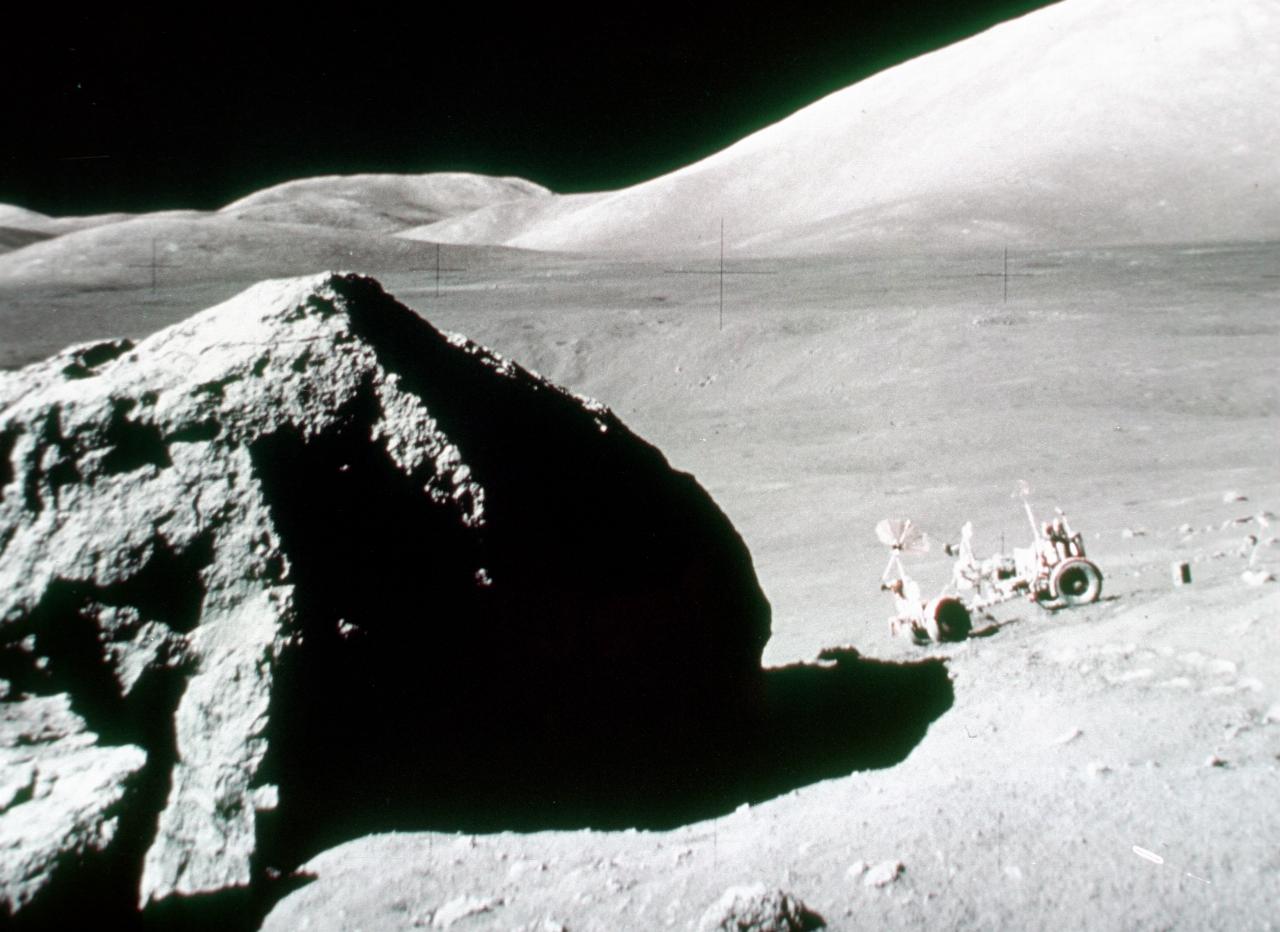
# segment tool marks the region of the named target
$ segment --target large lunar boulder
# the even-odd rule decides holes
[[[599,405],[568,393],[473,343],[439,333],[364,277],[330,275],[265,283],[134,345],[124,340],[80,347],[0,379],[0,803],[0,914],[56,915],[55,896],[143,906],[252,886],[266,869],[291,866],[320,846],[369,830],[453,820],[531,825],[591,818],[591,810],[644,788],[644,774],[749,713],[758,696],[769,612],[742,541],[705,492]]]

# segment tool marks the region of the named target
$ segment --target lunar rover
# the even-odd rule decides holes
[[[881,521],[876,528],[877,537],[890,548],[890,558],[881,579],[881,588],[894,596],[897,613],[890,621],[892,634],[909,636],[918,643],[963,640],[972,630],[971,613],[1021,595],[1050,609],[1093,603],[1101,597],[1103,576],[1098,566],[1086,557],[1082,535],[1073,531],[1061,510],[1056,508],[1054,520],[1038,526],[1023,489],[1022,499],[1034,537],[1031,546],[1013,549],[1012,555],[1000,553],[979,561],[972,549],[973,526],[969,521],[963,526],[959,545],[947,544],[943,551],[955,558],[951,581],[936,599],[922,600],[918,584],[906,574],[901,558],[903,554],[921,554],[929,551],[929,539],[909,519]]]

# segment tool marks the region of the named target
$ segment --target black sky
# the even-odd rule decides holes
[[[977,0],[964,4],[918,0],[874,4],[852,0],[823,11],[792,12],[777,4],[761,10],[714,11],[696,4],[663,12],[651,4],[629,13],[601,7],[595,16],[536,7],[517,13],[486,5],[420,6],[414,14],[315,13],[291,22],[278,14],[232,15],[211,10],[175,18],[143,13],[52,11],[7,53],[5,130],[0,139],[0,200],[53,214],[188,207],[213,208],[272,183],[310,175],[362,171],[411,172],[459,170],[521,175],[560,191],[606,190],[651,178],[701,158],[831,92],[894,64],[1043,5],[1045,0]]]

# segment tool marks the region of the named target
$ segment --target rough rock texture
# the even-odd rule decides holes
[[[110,846],[119,827],[118,808],[145,764],[146,755],[136,746],[101,747],[82,719],[71,712],[66,694],[0,703],[0,841],[0,909],[15,913],[31,902],[64,862],[93,860]]]
[[[788,893],[757,884],[729,888],[701,917],[697,926],[698,932],[802,932],[823,928],[825,924],[821,918]]]
[[[56,738],[6,750],[0,849],[20,868],[0,874],[0,902],[14,911],[83,865],[57,851],[119,851],[111,877],[130,876],[141,904],[249,886],[263,867],[290,864],[316,847],[376,827],[407,827],[440,811],[491,811],[520,786],[533,824],[564,802],[573,778],[595,787],[634,772],[636,761],[689,747],[697,731],[752,707],[769,613],[742,541],[705,492],[597,404],[572,396],[480,347],[436,331],[365,278],[331,275],[265,283],[134,346],[126,340],[79,347],[0,379],[0,673],[6,728],[26,728],[52,708],[66,725]],[[112,821],[119,806],[144,838],[113,842]]]

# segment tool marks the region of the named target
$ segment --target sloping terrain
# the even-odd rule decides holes
[[[1280,830],[1266,792],[1274,781],[1280,615],[1275,582],[1244,583],[1252,533],[1261,571],[1280,574],[1273,515],[1280,510],[1275,359],[1280,350],[1275,245],[1039,251],[1012,255],[1004,282],[1000,253],[840,259],[791,258],[740,264],[726,277],[722,329],[716,277],[679,272],[704,268],[698,261],[622,262],[508,252],[447,276],[441,289],[413,274],[392,275],[396,294],[444,327],[463,331],[570,387],[602,399],[707,488],[741,531],[774,614],[765,665],[837,676],[849,658],[812,664],[821,649],[842,644],[891,662],[946,659],[955,702],[894,765],[840,754],[807,779],[762,796],[722,779],[720,805],[662,828],[621,806],[609,811],[645,831],[504,832],[491,825],[372,837],[327,851],[304,869],[318,879],[278,904],[269,926],[415,928],[467,912],[457,928],[536,927],[545,919],[583,929],[686,927],[729,886],[758,879],[790,890],[836,928],[909,927],[929,920],[961,928],[1049,924],[1098,927],[1266,928],[1280,873],[1269,839]],[[888,636],[889,601],[876,588],[885,555],[871,530],[881,517],[913,517],[935,538],[934,551],[909,566],[928,592],[944,585],[950,566],[938,545],[972,519],[980,555],[1026,542],[1026,519],[1011,492],[1019,478],[1031,482],[1036,510],[1064,506],[1105,575],[1102,604],[1052,615],[1018,602],[1001,607],[981,638],[953,647],[920,650]],[[799,746],[754,757],[792,768],[905,707],[907,694],[840,713],[813,688],[796,693],[796,708],[822,710],[791,732]],[[60,313],[103,325],[187,292],[65,292]],[[881,888],[865,881],[895,860],[906,869]],[[1189,562],[1192,585],[1173,586],[1170,563]]]
[[[668,274],[666,265],[547,258],[544,270],[449,290],[446,300],[406,293],[449,327],[462,325],[550,376],[604,399],[704,483],[742,531],[774,613],[766,665],[814,664],[821,649],[847,643],[866,656],[901,662],[945,658],[956,701],[898,766],[857,769],[733,811],[664,831],[388,833],[332,849],[303,867],[315,879],[279,903],[265,927],[420,929],[467,912],[452,929],[689,929],[728,886],[758,881],[795,894],[834,928],[1267,928],[1280,886],[1280,809],[1269,798],[1280,767],[1280,595],[1275,581],[1248,585],[1249,535],[1260,541],[1255,567],[1280,575],[1274,513],[1280,512],[1280,409],[1274,371],[1280,344],[1275,246],[1051,251],[1014,257],[1004,302],[999,259],[776,260],[727,281],[724,326],[718,330],[715,278]],[[1038,515],[1062,505],[1105,575],[1101,603],[1053,613],[1016,600],[977,622],[982,636],[956,646],[917,648],[888,635],[889,599],[877,589],[886,554],[872,531],[880,517],[912,517],[931,534],[933,550],[907,563],[930,595],[946,584],[951,564],[940,547],[972,519],[980,555],[1025,544],[1030,531],[1013,489],[1027,479]],[[833,743],[855,719],[823,710],[814,748]],[[1175,586],[1170,565],[1186,561],[1193,582]],[[880,887],[878,866],[896,861],[904,869]],[[893,704],[869,703],[868,716],[891,715]]]
[[[288,182],[255,193],[225,206],[219,213],[242,219],[294,224],[308,224],[381,233],[395,232],[480,209],[497,203],[541,198],[551,194],[544,188],[519,178],[501,178],[463,173],[436,173],[421,175],[373,174],[317,177]]]
[[[79,217],[51,217],[16,205],[0,204],[0,239],[0,253],[69,232],[128,219],[131,215],[123,213],[112,213]]]
[[[158,283],[166,284],[310,274],[333,268],[420,268],[425,274],[434,263],[434,247],[363,231],[313,225],[244,220],[218,214],[174,217],[147,214],[63,234],[0,256],[0,288],[80,287],[117,288],[148,282],[154,270]]]
[[[1239,0],[1209,5],[1190,0],[1138,0],[1119,5],[1100,0],[1066,0],[848,87],[694,165],[625,190],[496,206],[404,234],[435,241],[503,244],[538,249],[652,254],[715,249],[722,219],[729,249],[771,254],[835,252],[855,248],[967,242],[1027,246],[1259,239],[1280,235],[1280,204],[1261,193],[1280,188],[1280,113],[1270,102],[1280,97],[1280,11],[1267,0]]]
[[[290,182],[257,192],[216,211],[174,210],[135,215],[111,214],[80,218],[53,218],[12,205],[0,205],[0,287],[26,290],[64,286],[116,289],[151,275],[166,282],[242,281],[313,273],[336,268],[429,270],[437,263],[434,247],[396,238],[390,235],[418,224],[468,212],[497,203],[542,199],[550,192],[525,180],[458,173],[433,173],[421,175],[360,175],[319,177]]]

